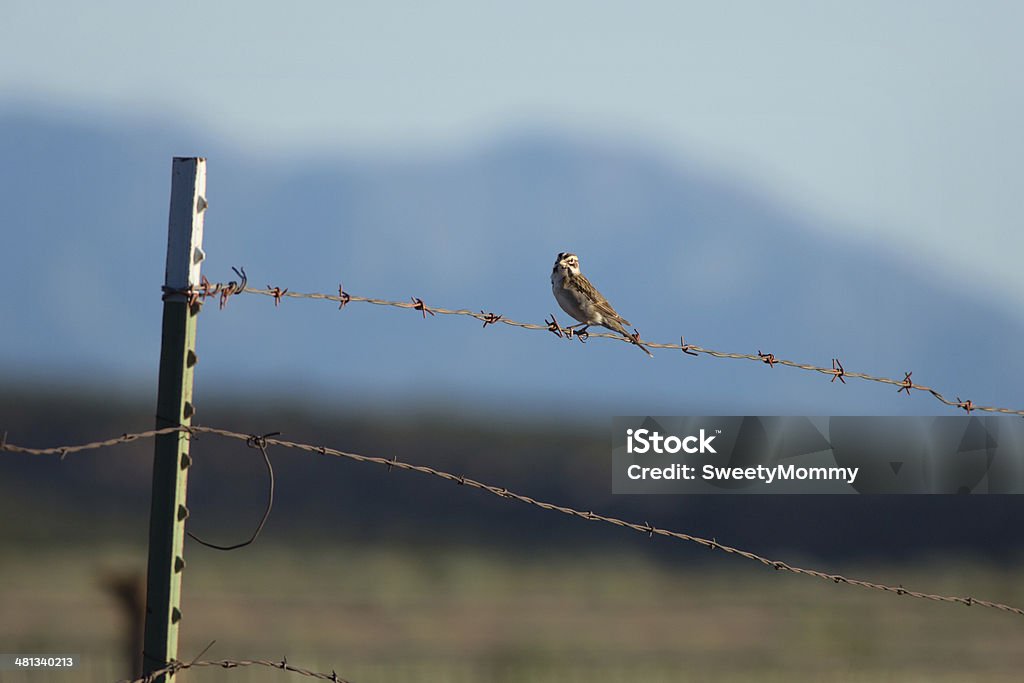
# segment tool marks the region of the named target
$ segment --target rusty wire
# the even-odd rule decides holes
[[[261,452],[268,475],[268,487],[267,500],[263,515],[257,526],[247,540],[229,545],[216,544],[203,539],[190,531],[186,531],[188,537],[206,547],[221,551],[233,551],[253,544],[262,531],[269,517],[273,507],[275,484],[275,476],[273,467],[267,451],[267,437],[279,435],[279,431],[260,436],[251,436],[246,443],[249,448],[257,449]]]
[[[383,457],[363,455],[326,447],[267,437],[256,436],[213,427],[192,425],[171,427],[130,434],[110,439],[77,445],[42,448],[30,448],[7,443],[0,444],[0,451],[37,455],[59,455],[62,459],[72,453],[102,448],[178,431],[191,435],[208,434],[249,442],[260,438],[265,444],[384,466],[389,470],[396,469],[420,473],[486,492],[506,500],[512,500],[548,511],[557,512],[589,521],[600,522],[641,533],[653,538],[655,535],[697,544],[712,550],[738,556],[776,570],[903,596],[935,601],[990,608],[1024,616],[1024,609],[1005,604],[970,597],[932,594],[907,589],[902,585],[888,585],[843,576],[813,569],[798,567],[708,539],[685,533],[663,529],[646,522],[642,524],[540,500],[499,487],[423,465],[417,465]]]
[[[520,322],[495,313],[465,309],[450,309],[427,305],[419,297],[412,297],[409,302],[359,296],[348,293],[339,285],[338,294],[293,291],[276,287],[261,289],[246,286],[243,269],[234,271],[243,279],[240,285],[237,281],[212,284],[205,280],[200,288],[190,288],[181,292],[193,300],[219,295],[222,309],[229,296],[242,293],[269,296],[278,306],[284,298],[321,300],[335,302],[340,309],[351,303],[362,303],[420,311],[422,315],[467,316],[483,322],[483,327],[500,324],[528,330],[550,332],[561,338],[571,341],[574,337],[581,342],[597,337],[615,340],[638,346],[645,351],[649,348],[680,351],[695,356],[702,354],[714,358],[756,361],[773,367],[779,365],[830,376],[832,383],[838,378],[843,385],[847,377],[896,387],[897,392],[906,392],[908,396],[911,390],[926,392],[945,405],[963,410],[969,414],[973,411],[996,413],[1024,417],[1024,410],[993,406],[980,406],[969,400],[950,400],[938,390],[909,380],[912,372],[906,372],[903,381],[844,369],[837,359],[833,359],[832,368],[778,358],[772,353],[762,353],[759,348],[757,354],[724,352],[685,342],[681,337],[679,344],[650,342],[641,339],[638,332],[625,336],[609,332],[589,332],[574,334],[572,328],[563,328],[553,316],[542,324]]]
[[[335,683],[352,683],[347,679],[342,678],[334,670],[329,673],[318,672],[295,666],[285,658],[279,661],[263,660],[233,660],[229,659],[213,660],[197,660],[189,662],[173,660],[165,666],[146,675],[133,679],[124,679],[118,683],[152,683],[161,677],[167,675],[172,676],[183,670],[202,667],[219,667],[225,669],[231,669],[243,667],[261,666],[280,670],[320,680],[331,681]]]

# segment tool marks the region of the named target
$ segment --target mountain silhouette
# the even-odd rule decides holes
[[[584,272],[648,340],[693,343],[726,351],[767,353],[826,366],[837,356],[847,369],[897,377],[912,369],[914,380],[986,404],[1015,405],[1024,362],[1014,349],[1024,325],[913,254],[895,253],[885,244],[839,236],[843,218],[815,220],[745,184],[650,148],[547,131],[517,132],[475,147],[403,158],[358,156],[329,152],[285,158],[255,154],[170,122],[10,105],[0,110],[4,252],[0,372],[48,383],[97,382],[148,391],[155,388],[171,156],[204,155],[209,162],[204,273],[213,281],[234,279],[230,266],[244,266],[253,285],[335,293],[342,282],[349,293],[498,313],[514,319],[538,323],[557,309],[547,280],[557,251],[578,252]],[[876,414],[949,412],[924,393],[908,399],[889,388],[853,380],[845,385],[783,367],[659,352],[654,360],[614,342],[595,339],[585,343],[457,318],[427,318],[413,311],[287,300],[276,310],[269,299],[236,296],[222,312],[211,301],[199,322],[197,391],[263,390],[270,396],[311,395],[343,401],[450,402],[474,409],[610,414]]]

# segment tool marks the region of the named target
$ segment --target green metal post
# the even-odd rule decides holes
[[[192,307],[186,295],[177,293],[199,284],[202,252],[203,220],[205,208],[206,161],[201,158],[174,158],[173,162],[157,408],[157,428],[190,424],[194,410],[192,402],[193,371],[197,358],[195,351],[197,308]],[[181,581],[185,565],[183,554],[187,508],[187,477],[190,463],[188,435],[181,431],[156,437],[152,480],[143,671],[147,676],[177,657],[178,635],[181,618]],[[155,680],[169,683],[173,674]]]

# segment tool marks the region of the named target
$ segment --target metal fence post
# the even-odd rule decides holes
[[[197,309],[181,291],[200,284],[200,266],[204,256],[202,249],[203,219],[206,206],[206,159],[177,157],[173,159],[157,408],[157,428],[190,424],[194,410],[192,402],[193,371],[197,358],[195,351]],[[181,619],[181,579],[185,565],[183,554],[186,518],[187,478],[190,462],[188,433],[177,432],[157,436],[155,440],[150,517],[145,629],[142,673],[148,674],[163,667],[177,656],[179,626]],[[174,678],[172,673],[155,680],[167,682]]]

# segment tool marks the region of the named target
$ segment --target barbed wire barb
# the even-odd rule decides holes
[[[480,313],[483,317],[483,327],[486,328],[488,324],[493,324],[501,320],[502,320],[503,316],[492,313],[485,313],[481,309]]]
[[[842,384],[846,384],[844,377],[845,371],[841,363],[838,358],[833,358],[832,362],[833,364],[833,378],[829,381],[833,384],[836,379],[839,379]]]
[[[640,334],[636,328],[634,328],[633,333],[626,335],[630,342],[638,347],[646,353],[649,357],[653,358],[653,354],[649,351],[641,341]]]
[[[288,290],[287,288],[283,290],[279,287],[271,287],[268,283],[267,288],[271,293],[273,297],[274,301],[275,307],[279,307],[283,296],[287,294]]]
[[[550,323],[545,317],[545,323],[547,323],[547,330],[555,335],[560,338],[564,337],[563,336],[563,330],[558,323],[556,317],[552,312]]]
[[[680,347],[683,353],[691,356],[698,357],[699,354],[691,350],[692,346],[686,343],[684,336],[680,335]]]
[[[338,310],[343,309],[349,302],[351,298],[343,289],[343,285],[339,282],[338,291],[338,302],[339,300]]]

